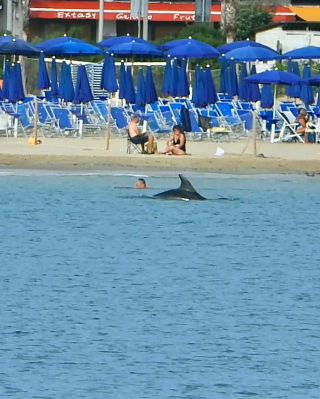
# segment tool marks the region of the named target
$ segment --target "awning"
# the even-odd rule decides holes
[[[320,7],[291,7],[287,7],[300,18],[306,21],[311,22],[320,22]]]

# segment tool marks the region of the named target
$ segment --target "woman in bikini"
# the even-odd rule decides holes
[[[307,123],[309,119],[309,117],[305,109],[301,108],[298,111],[299,113],[295,121],[296,123],[300,123],[299,124],[296,128],[296,133],[300,134],[300,135],[304,134],[304,138],[306,144],[307,143],[309,142],[308,138],[308,134],[306,134],[306,131]]]
[[[178,124],[173,127],[173,135],[167,140],[166,144],[166,148],[164,152],[161,154],[168,154],[170,153],[174,155],[186,155],[186,139],[184,133],[182,133],[181,128]]]

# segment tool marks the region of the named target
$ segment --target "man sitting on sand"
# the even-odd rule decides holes
[[[179,125],[175,125],[173,128],[173,135],[169,137],[169,138],[166,143],[166,148],[164,152],[161,154],[168,154],[170,153],[174,155],[186,155],[186,138],[184,133],[182,133],[182,129]]]
[[[153,154],[153,146],[154,138],[152,135],[144,134],[141,133],[138,127],[139,118],[137,115],[133,115],[128,125],[128,129],[131,142],[136,145],[140,144],[142,148],[142,152],[145,153],[144,146],[145,143],[148,143],[148,154]]]

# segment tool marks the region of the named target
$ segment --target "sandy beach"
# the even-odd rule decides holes
[[[37,146],[30,146],[25,138],[11,139],[0,138],[0,169],[78,170],[113,170],[144,171],[148,170],[185,171],[191,171],[219,173],[237,173],[241,174],[292,173],[320,172],[320,146],[315,144],[281,143],[272,144],[266,141],[258,141],[257,148],[258,155],[262,153],[264,157],[253,158],[253,142],[246,139],[239,140],[229,143],[215,143],[207,141],[197,142],[188,142],[188,156],[178,157],[166,155],[145,155],[137,154],[127,155],[126,150],[126,138],[111,138],[109,151],[105,150],[106,144],[104,138],[86,138],[82,139],[74,138],[44,138],[42,144]],[[218,146],[227,152],[222,157],[214,156]],[[164,141],[158,141],[158,150],[161,151],[164,146]]]

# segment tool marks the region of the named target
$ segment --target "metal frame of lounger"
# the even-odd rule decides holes
[[[305,143],[305,142],[299,133],[296,132],[296,127],[300,124],[298,123],[291,123],[288,116],[285,112],[278,111],[277,113],[281,119],[282,124],[279,136],[278,138],[273,141],[276,142],[281,142],[279,141],[285,142],[293,140],[297,140],[301,142],[301,143]],[[289,133],[285,132],[289,131]]]

